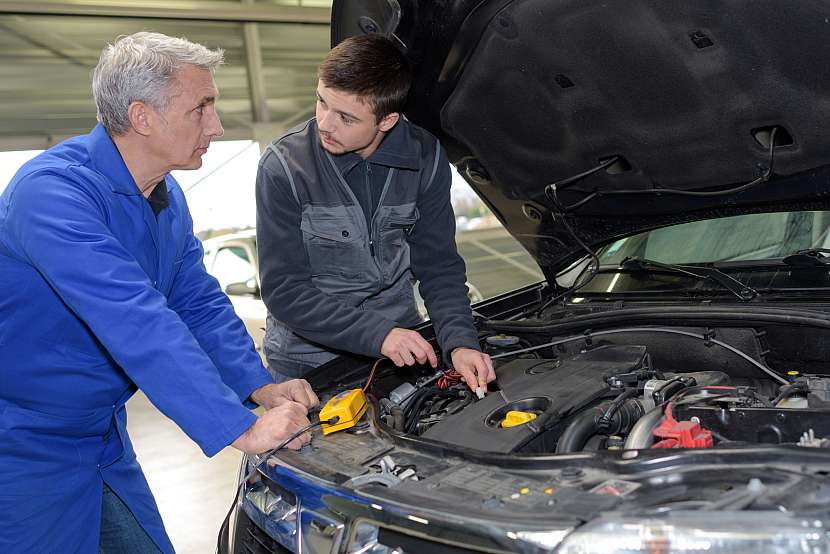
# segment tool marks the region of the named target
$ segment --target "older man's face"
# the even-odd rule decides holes
[[[171,102],[167,110],[157,114],[161,121],[153,137],[152,144],[153,153],[161,160],[165,160],[168,170],[181,169],[198,169],[202,164],[202,157],[206,152],[212,139],[222,136],[223,130],[215,105],[218,91],[211,72],[196,66],[188,65],[178,72]]]

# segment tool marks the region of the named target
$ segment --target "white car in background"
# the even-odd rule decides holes
[[[240,232],[211,238],[203,241],[205,267],[210,274],[217,278],[223,291],[229,296],[237,314],[241,318],[254,342],[258,351],[265,362],[265,357],[262,349],[267,311],[261,298],[256,239],[255,229],[249,229]],[[483,300],[483,296],[475,286],[467,281],[468,296],[472,304]],[[425,304],[415,284],[415,297],[418,310],[424,320],[428,317]]]

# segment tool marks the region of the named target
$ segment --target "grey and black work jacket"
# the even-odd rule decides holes
[[[273,141],[261,159],[256,183],[258,248],[262,296],[269,313],[264,346],[267,356],[315,368],[343,351],[379,357],[382,342],[393,327],[411,327],[419,322],[413,294],[414,278],[420,280],[420,289],[444,353],[458,347],[479,348],[466,289],[465,265],[456,250],[454,217],[450,200],[451,175],[445,153],[434,136],[403,119],[388,133],[375,152],[366,159],[363,177],[379,183],[369,194],[357,195],[342,174],[343,157],[331,155],[321,147],[315,118]]]

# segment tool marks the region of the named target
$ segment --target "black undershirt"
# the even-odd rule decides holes
[[[168,192],[164,181],[160,181],[154,188],[147,200],[155,216],[157,217],[161,211],[169,206]]]

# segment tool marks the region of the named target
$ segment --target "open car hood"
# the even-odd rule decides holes
[[[688,221],[756,212],[827,208],[830,196],[830,39],[830,2],[815,0],[788,3],[727,0],[690,2],[675,0],[455,0],[437,3],[431,0],[336,0],[333,5],[332,42],[367,31],[398,37],[415,67],[415,78],[406,115],[441,138],[452,162],[508,229],[535,258],[548,277],[585,252],[561,222],[565,218],[579,238],[592,247],[645,230]],[[770,172],[770,136],[775,128],[772,170]],[[572,178],[601,165],[608,166],[577,180]]]

